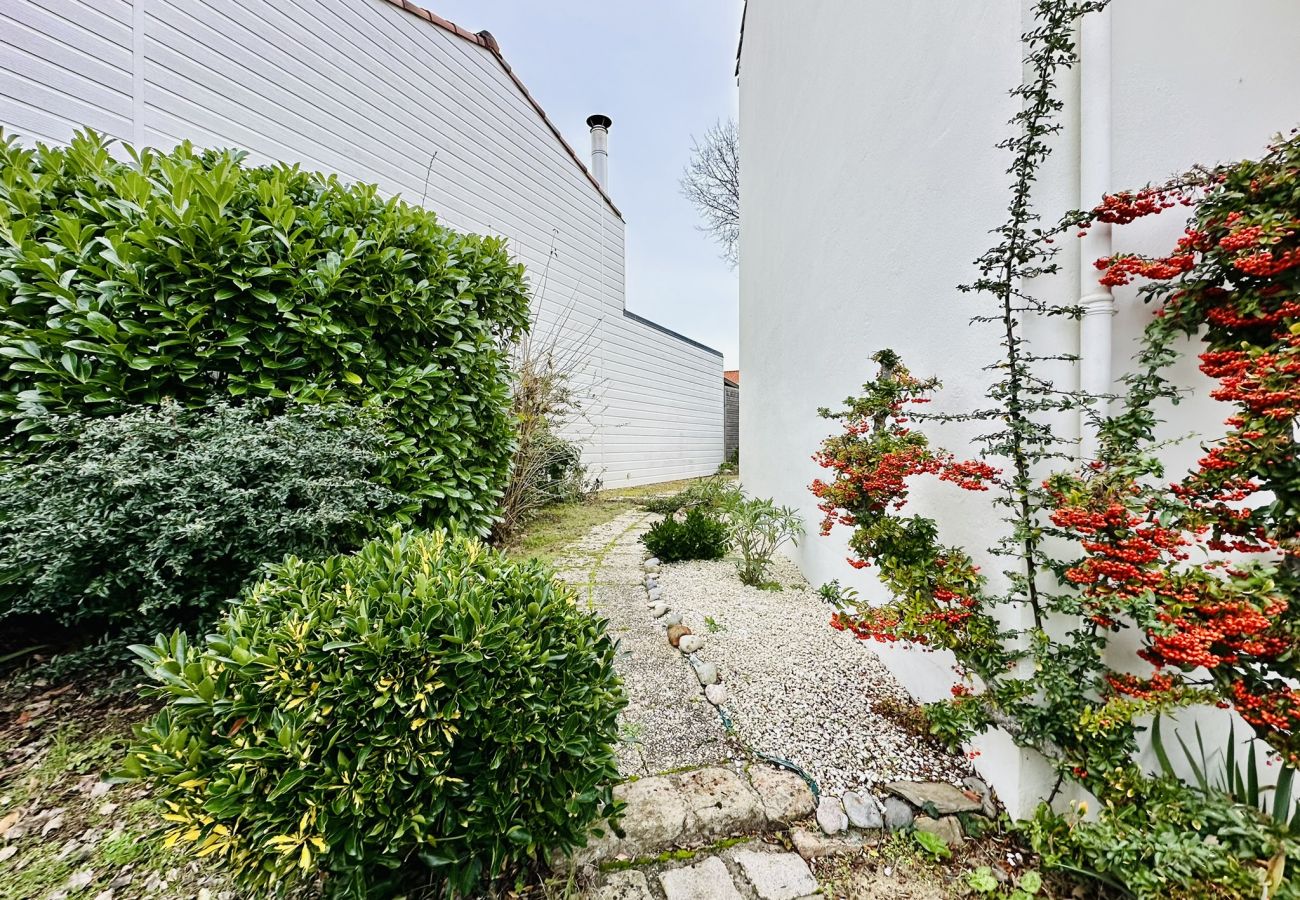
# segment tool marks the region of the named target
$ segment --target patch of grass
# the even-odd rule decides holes
[[[17,851],[0,865],[0,900],[29,900],[63,892],[71,900],[89,900],[109,889],[111,880],[127,873],[131,882],[114,890],[117,897],[144,897],[144,885],[153,875],[170,877],[168,896],[196,896],[202,886],[214,894],[227,886],[214,859],[197,864],[164,847],[155,834],[161,822],[161,809],[143,787],[116,786],[103,793],[95,783],[119,766],[133,726],[152,711],[133,691],[111,693],[93,676],[83,676],[59,688],[24,688],[11,681],[0,681],[0,767],[10,764],[0,791],[0,820],[15,814],[23,830],[9,835],[8,845]],[[69,845],[87,834],[95,836],[75,853],[68,853]]]
[[[752,836],[739,835],[723,839],[708,845],[696,848],[680,848],[663,852],[657,855],[628,859],[607,860],[598,865],[602,872],[621,871],[660,863],[689,861],[699,856],[712,854],[752,840]]]
[[[144,836],[124,831],[113,833],[102,841],[98,848],[98,855],[105,864],[116,866],[123,866],[136,861],[146,852],[147,847],[146,840]]]
[[[705,616],[704,621],[707,632],[711,634],[715,634],[725,630],[725,626],[717,622],[715,618],[711,616]]]
[[[542,510],[520,530],[506,550],[512,555],[520,557],[534,557],[552,562],[571,545],[585,536],[587,532],[616,518],[623,513],[637,508],[637,504],[631,500],[607,499],[602,495],[583,502],[554,505]]]
[[[523,557],[535,557],[551,562],[563,554],[568,547],[582,538],[593,528],[608,523],[625,512],[640,508],[643,499],[669,493],[676,493],[701,479],[686,480],[601,491],[582,502],[559,504],[544,508],[520,529],[506,549],[512,555]]]

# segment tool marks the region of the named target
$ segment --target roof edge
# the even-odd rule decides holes
[[[645,325],[664,334],[682,341],[689,345],[705,351],[720,358],[724,356],[722,352],[690,338],[651,320],[631,312],[624,308],[622,312],[624,317]]]
[[[504,58],[497,42],[489,32],[473,33],[407,0],[382,0],[393,6],[430,23],[462,39],[479,46],[491,53],[524,97],[529,103],[611,210],[622,221],[623,215],[604,188],[597,180],[588,167],[578,155]]]

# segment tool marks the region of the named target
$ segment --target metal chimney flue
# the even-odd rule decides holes
[[[608,191],[608,131],[612,124],[612,120],[606,115],[596,114],[589,117],[587,121],[591,135],[591,151],[592,173],[598,183]]]

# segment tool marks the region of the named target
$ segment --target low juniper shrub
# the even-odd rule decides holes
[[[582,844],[593,824],[615,813],[617,717],[626,701],[613,667],[614,649],[602,621],[577,608],[574,596],[539,561],[517,562],[476,541],[441,532],[394,532],[354,553],[311,562],[292,558],[274,566],[199,647],[177,634],[135,649],[165,708],[138,732],[120,776],[148,779],[169,807],[170,840],[197,856],[215,853],[252,896],[284,896],[317,879],[328,897],[394,897],[427,890],[430,896],[463,896],[551,855]]]

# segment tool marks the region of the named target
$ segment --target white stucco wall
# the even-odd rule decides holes
[[[624,315],[624,224],[490,50],[380,0],[106,0],[93,4],[80,0],[11,0],[0,5],[0,126],[24,139],[63,142],[84,125],[133,143],[169,148],[185,138],[199,145],[248,149],[252,162],[287,161],[368,183],[433,209],[452,228],[508,236],[512,252],[527,266],[535,296],[537,329],[584,357],[582,388],[591,395],[585,420],[574,427],[594,472],[616,486],[711,474],[722,460],[721,354],[644,325]]]
[[[966,4],[927,0],[881,6],[846,0],[807,0],[794,19],[777,0],[748,0],[740,78],[740,126],[745,168],[742,196],[740,355],[746,381],[741,414],[741,478],[746,488],[802,509],[811,534],[794,553],[812,585],[835,578],[877,598],[883,591],[869,570],[858,574],[845,563],[844,528],[830,538],[815,537],[819,513],[806,486],[823,472],[809,458],[834,424],[817,418],[817,406],[835,406],[875,372],[869,356],[882,346],[897,350],[916,375],[938,374],[946,385],[935,406],[954,411],[978,407],[990,378],[981,368],[998,356],[996,333],[968,322],[980,302],[955,290],[976,276],[972,261],[991,245],[989,230],[1005,220],[1008,157],[993,146],[1005,137],[1014,108],[1007,93],[1021,78],[1019,37],[1029,3],[1013,0]],[[1300,84],[1300,6],[1286,0],[1244,0],[1227,8],[1214,0],[1114,0],[1112,167],[1116,189],[1161,179],[1192,164],[1258,154],[1272,134],[1296,126],[1295,88]],[[926,482],[912,493],[916,509],[940,520],[945,540],[971,548],[987,547],[997,525],[986,496]],[[1048,221],[1079,205],[1078,79],[1062,78],[1065,129],[1036,197]],[[991,736],[977,764],[1013,812],[1026,812],[1043,792],[1045,770],[1002,738]],[[921,701],[946,697],[954,677],[943,655],[881,647],[890,668]],[[1189,363],[1183,372],[1202,397],[1173,411],[1170,432],[1216,434],[1225,411],[1206,399],[1206,382]],[[1117,231],[1116,249],[1169,249],[1182,229],[1182,216],[1171,210],[1168,219]],[[1115,322],[1115,371],[1124,371],[1146,316],[1129,290],[1121,290]],[[1063,273],[1038,291],[1051,300],[1077,299],[1079,252],[1073,244],[1063,247]],[[1030,329],[1039,346],[1076,352],[1077,324],[1053,320]],[[936,428],[936,443],[961,453],[975,429]],[[1068,366],[1058,380],[1073,387],[1078,375]],[[1077,437],[1077,423],[1063,420],[1061,435]],[[1187,462],[1195,456],[1195,445],[1176,451]]]

